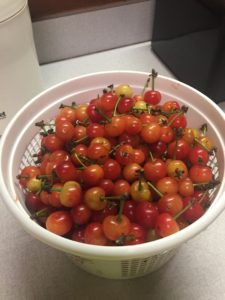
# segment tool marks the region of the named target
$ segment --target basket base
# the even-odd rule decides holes
[[[146,275],[157,270],[165,264],[174,256],[178,249],[171,249],[173,250],[166,251],[153,256],[142,258],[137,258],[127,259],[119,261],[113,260],[94,260],[90,258],[84,258],[79,256],[68,254],[67,255],[73,262],[77,266],[83,270],[94,275],[105,278],[110,279],[129,279],[141,277]]]

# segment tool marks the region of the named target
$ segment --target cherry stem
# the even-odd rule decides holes
[[[176,160],[176,157],[178,145],[178,138],[176,137],[175,141],[175,145],[173,155],[173,160]]]
[[[121,214],[122,216],[125,201],[124,197],[123,199],[120,200],[119,212],[118,213],[117,219],[119,223],[122,221]]]
[[[29,179],[31,177],[27,175],[22,176],[24,175],[17,175],[16,178],[19,179]]]
[[[196,137],[195,136],[194,141],[197,143],[205,150],[209,153],[212,152],[203,144],[202,144],[200,140]]]
[[[50,192],[61,192],[62,190],[62,188],[52,188],[51,187]]]
[[[120,95],[117,100],[114,108],[113,115],[114,116],[118,115],[117,114],[117,108],[121,99],[122,99],[123,95]]]
[[[47,174],[43,175],[37,175],[36,178],[39,179],[46,179],[54,177],[53,176],[53,174]]]
[[[40,129],[43,130],[44,135],[48,135],[48,132],[45,128],[46,125],[43,120],[42,121],[35,123],[35,126],[42,128]]]
[[[185,212],[191,207],[192,207],[194,203],[194,199],[192,199],[187,206],[186,206],[177,214],[173,217],[174,219],[175,220],[176,220]]]
[[[143,96],[145,92],[146,89],[148,88],[150,80],[151,80],[151,74],[150,74],[147,79],[144,86],[142,91],[141,94]]]
[[[87,119],[86,117],[83,121],[75,120],[77,121],[73,122],[73,125],[81,125],[85,126],[88,125],[88,121],[90,120],[88,116]]]
[[[171,126],[171,125],[176,119],[182,115],[187,112],[188,108],[189,107],[183,106],[179,112],[169,121],[167,125],[170,126]]]
[[[201,127],[200,129],[205,137],[206,134],[207,132],[208,127],[207,129],[207,125],[205,122]]]
[[[155,89],[155,79],[158,75],[158,74],[153,68],[152,71],[152,75],[151,73],[152,82],[152,86],[151,87],[153,92]]]
[[[48,208],[44,208],[34,213],[30,216],[31,219],[35,219],[43,217],[46,217],[47,216],[49,212]]]
[[[81,160],[79,156],[76,152],[74,152],[74,156],[75,156],[77,160],[80,164],[82,167],[87,168],[87,167]]]
[[[96,107],[95,110],[97,112],[106,120],[110,123],[111,123],[111,118],[110,118],[102,111],[103,110],[98,107]]]
[[[59,108],[60,109],[67,107],[70,108],[75,109],[77,106],[75,102],[72,102],[71,105],[67,105],[61,104]]]
[[[87,136],[85,136],[77,140],[73,141],[72,142],[72,146],[74,146],[84,141],[90,137]]]
[[[115,151],[115,150],[121,146],[121,145],[125,143],[126,142],[122,142],[116,145],[110,150],[109,155],[112,155]]]
[[[195,183],[193,184],[194,188],[200,189],[201,190],[207,191],[214,188],[216,185],[220,184],[220,181],[216,180],[212,180],[214,181],[211,181],[207,183]]]
[[[208,190],[205,191],[204,191],[203,195],[201,197],[198,202],[199,202],[200,205],[208,193]]]
[[[143,187],[142,184],[141,176],[139,176],[138,185],[138,191],[141,191]]]
[[[150,160],[153,161],[155,161],[155,159],[151,151],[149,151]]]
[[[118,196],[101,196],[100,199],[103,200],[109,200],[110,201],[117,200],[121,201],[122,200],[126,200],[127,199],[127,195],[125,194]]]
[[[152,188],[156,193],[156,194],[160,196],[161,197],[165,196],[150,182],[148,180],[147,183],[151,189]]]

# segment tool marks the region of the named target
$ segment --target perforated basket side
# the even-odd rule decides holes
[[[163,252],[156,255],[139,258],[125,259],[116,261],[114,260],[98,260],[83,258],[79,256],[73,255],[68,255],[69,259],[71,259],[75,265],[91,274],[106,278],[113,279],[128,279],[140,277],[144,276],[148,274],[157,270],[172,258],[179,249],[171,249],[173,250]]]

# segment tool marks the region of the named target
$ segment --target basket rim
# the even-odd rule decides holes
[[[178,232],[168,237],[138,245],[126,246],[121,247],[113,246],[99,246],[79,243],[56,235],[43,228],[28,217],[24,217],[24,214],[15,203],[15,201],[10,194],[5,184],[4,175],[4,171],[1,167],[0,172],[0,194],[5,204],[14,216],[28,233],[39,240],[62,251],[84,257],[89,257],[99,259],[107,258],[112,260],[125,259],[129,259],[129,257],[144,257],[160,253],[177,247],[184,242],[192,238],[212,223],[216,218],[225,208],[225,201],[218,200],[212,208],[198,220],[192,224]],[[101,72],[97,72],[74,77],[56,84],[42,92],[33,98],[26,104],[17,113],[9,123],[2,136],[0,142],[0,158],[3,159],[2,156],[3,151],[11,130],[12,130],[19,116],[29,107],[41,97],[45,95],[83,78],[90,78],[94,76],[110,74],[123,74],[148,75],[150,73],[134,71],[118,71]],[[196,93],[208,101],[210,104],[225,121],[225,115],[222,111],[213,101],[196,89],[178,80],[165,76],[159,75],[159,78],[181,85],[192,92]],[[220,185],[217,195],[215,199],[222,199],[223,194],[225,191],[225,180]]]

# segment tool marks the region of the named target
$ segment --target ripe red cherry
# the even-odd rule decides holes
[[[104,163],[108,158],[109,153],[107,149],[101,144],[93,143],[92,145],[91,143],[87,149],[87,157],[94,161],[95,161],[100,164]]]
[[[172,128],[170,126],[164,125],[165,126],[161,126],[161,132],[160,141],[167,143],[169,143],[173,141],[174,137],[174,132]]]
[[[91,217],[91,221],[94,222],[98,222],[102,223],[105,218],[109,215],[117,215],[118,213],[118,209],[117,205],[113,203],[112,205],[109,205],[102,209],[97,211],[95,210],[92,211]]]
[[[103,166],[104,176],[105,179],[109,179],[114,180],[120,177],[121,171],[121,167],[119,163],[116,160],[112,159],[108,159],[104,164]]]
[[[60,120],[63,120],[64,117],[64,120],[68,120],[70,122],[74,122],[76,119],[76,106],[66,106],[61,108],[60,108],[59,112],[55,120],[55,123]]]
[[[101,114],[99,114],[98,110],[97,112],[98,105],[94,104],[89,104],[87,108],[87,112],[88,116],[92,122],[97,123],[98,123],[103,120],[103,118]]]
[[[178,192],[178,183],[176,179],[172,177],[168,176],[166,176],[160,179],[159,179],[155,185],[156,188],[160,193],[165,194],[174,194]]]
[[[85,126],[80,125],[76,125],[74,128],[74,131],[73,140],[77,140],[75,141],[83,139],[87,136],[87,130]]]
[[[142,139],[147,143],[153,143],[157,142],[160,138],[161,134],[161,126],[157,123],[155,121],[144,126],[143,127],[140,134],[141,134]]]
[[[161,213],[157,218],[155,225],[155,229],[156,233],[157,234],[162,237],[165,237],[175,233],[179,231],[180,229],[178,224],[169,213]]]
[[[136,135],[140,132],[142,128],[142,124],[140,120],[134,116],[131,116],[125,119],[125,130],[128,134],[132,135]]]
[[[75,224],[80,225],[86,224],[90,219],[91,217],[91,209],[84,204],[82,203],[76,206],[71,209],[71,215],[73,220]]]
[[[125,122],[123,118],[119,116],[115,116],[111,118],[111,122],[105,125],[105,135],[109,137],[117,137],[121,135],[125,130]]]
[[[118,107],[117,105],[117,110],[119,113],[120,114],[124,114],[130,112],[133,106],[135,101],[134,100],[133,98],[129,97],[122,97],[119,102]]]
[[[86,190],[84,194],[84,202],[91,210],[98,211],[103,209],[107,206],[107,202],[102,198],[105,197],[105,191],[101,188],[97,186],[96,187],[92,187]]]
[[[143,113],[139,118],[142,124],[148,124],[154,122],[156,122],[156,116],[153,115],[148,113]]]
[[[115,154],[115,158],[118,163],[122,165],[126,165],[132,163],[134,159],[134,151],[133,147],[127,144],[126,144],[119,146],[116,150]]]
[[[183,214],[184,218],[188,221],[192,223],[193,222],[200,218],[204,213],[204,210],[202,206],[197,200],[194,196],[189,196],[191,197],[185,197],[183,200],[183,204],[184,208],[190,204],[192,200],[193,202],[190,208],[186,210]]]
[[[40,210],[44,208],[45,206],[42,201],[41,201],[39,196],[33,193],[29,192],[26,194],[25,203],[26,207],[28,208],[31,213],[32,211],[32,213]]]
[[[100,124],[96,123],[91,123],[87,128],[87,132],[86,130],[87,136],[89,136],[91,138],[99,137],[103,137],[104,135],[104,126]]]
[[[165,112],[171,112],[177,110],[181,109],[180,108],[180,106],[178,102],[174,100],[168,100],[162,104],[162,110]]]
[[[103,94],[100,99],[100,106],[102,110],[106,112],[109,111],[113,111],[115,107],[118,97],[114,92],[107,92]]]
[[[212,181],[213,178],[212,169],[208,166],[196,164],[189,169],[189,176],[191,180],[195,183],[207,183],[211,181]]]
[[[25,167],[24,167],[20,173],[20,175],[18,177],[20,185],[21,185],[26,188],[27,184],[31,178],[35,178],[36,176],[40,175],[41,171],[40,173],[40,168],[35,166],[27,166]]]
[[[155,143],[153,143],[150,145],[150,149],[152,153],[155,158],[162,158],[163,156],[166,152],[167,148],[167,144],[164,142],[160,140]]]
[[[131,222],[135,222],[135,211],[137,202],[132,200],[127,200],[129,201],[125,201],[123,210],[123,214],[127,216]]]
[[[125,242],[125,245],[134,245],[144,243],[146,239],[146,230],[140,225],[135,223],[131,223],[130,230]]]
[[[55,125],[56,134],[60,139],[64,141],[68,141],[72,139],[74,135],[74,127],[70,121],[63,121],[59,122],[59,120]]]
[[[61,183],[56,183],[54,184],[53,184],[51,189],[50,196],[47,201],[48,201],[51,206],[58,208],[62,207],[62,204],[60,200],[60,194],[63,187],[63,184]]]
[[[162,178],[166,176],[167,172],[167,169],[166,164],[163,160],[159,159],[153,159],[153,160],[146,162],[144,166],[144,174],[147,180],[155,182]]]
[[[162,213],[166,212],[173,216],[177,215],[183,208],[183,204],[182,197],[178,194],[167,194],[165,195],[159,199],[158,204],[157,202],[158,206],[159,212]]]
[[[61,210],[53,212],[49,215],[46,221],[46,229],[58,235],[63,236],[68,233],[71,229],[73,224],[72,218],[69,212],[67,211]]]
[[[127,144],[133,146],[131,147],[136,147],[140,144],[141,140],[139,135],[133,135],[129,134],[126,132],[125,132],[120,136],[119,137],[119,144]]]
[[[67,181],[63,186],[63,187],[60,193],[60,201],[63,206],[68,207],[72,207],[77,205],[81,202],[82,192],[81,187],[79,183],[75,181]]]
[[[88,186],[94,186],[98,185],[100,181],[104,178],[104,173],[103,168],[96,164],[93,164],[85,168],[82,172],[82,177],[84,181],[84,183]]]
[[[102,224],[103,228],[103,231],[106,237],[110,240],[115,241],[121,237],[121,236],[125,236],[129,233],[131,225],[130,220],[124,215],[119,216],[117,215],[109,215],[104,219]]]
[[[200,164],[205,165],[207,164],[209,160],[209,156],[208,151],[199,146],[196,146],[190,150],[188,156],[188,158],[192,165],[193,164]]]
[[[182,128],[184,129],[187,125],[187,121],[186,117],[182,114],[181,115],[178,113],[173,113],[175,114],[171,114],[168,119],[168,122],[172,128]]]
[[[84,242],[88,244],[99,245],[103,246],[107,244],[107,239],[103,231],[103,227],[101,223],[94,222],[87,225],[84,231]]]
[[[142,168],[139,164],[135,163],[129,163],[131,164],[127,164],[123,169],[123,175],[124,179],[128,181],[128,182],[132,182],[138,179],[140,174],[141,171],[142,173]]]
[[[83,243],[85,243],[84,234],[84,228],[78,228],[77,230],[76,228],[72,234],[71,239],[78,242]]]
[[[113,195],[118,196],[120,196],[126,194],[126,195],[130,194],[130,185],[127,181],[123,179],[118,179],[120,180],[115,181],[113,191]]]
[[[190,147],[188,143],[183,139],[178,139],[178,140],[171,142],[168,146],[168,157],[171,158],[175,158],[181,160],[185,159],[187,156],[191,148]]]
[[[108,196],[112,194],[114,188],[114,184],[112,180],[110,179],[103,178],[99,183],[99,187],[100,187],[105,191],[105,195]]]
[[[148,90],[150,91],[146,91],[144,94],[144,100],[146,103],[154,105],[159,104],[159,103],[161,100],[161,93],[158,91],[153,90]]]
[[[145,228],[153,228],[155,227],[155,223],[159,213],[158,210],[157,206],[152,203],[148,201],[143,201],[145,202],[141,202],[137,203],[135,211],[135,221],[139,224],[143,226]]]
[[[43,137],[41,141],[41,146],[45,148],[49,151],[52,152],[56,150],[63,149],[64,143],[65,142],[54,133],[48,135]]]
[[[69,162],[64,162],[56,166],[55,170],[56,174],[60,181],[62,183],[73,180],[77,180],[79,174],[76,168],[73,163]]]

